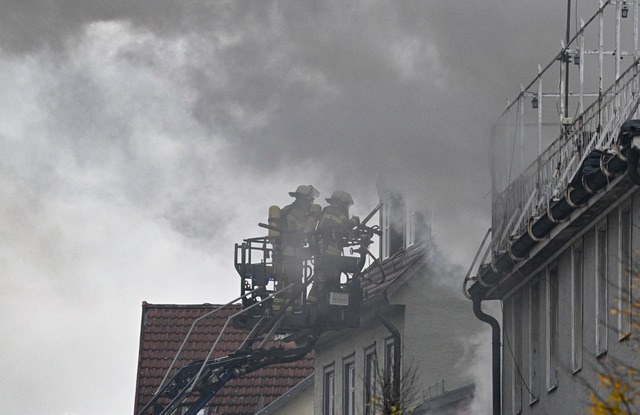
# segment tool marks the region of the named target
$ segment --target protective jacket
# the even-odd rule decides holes
[[[342,255],[342,249],[346,246],[349,234],[353,228],[354,222],[348,218],[348,208],[329,205],[323,209],[317,228],[321,239],[321,253],[327,255]]]
[[[279,227],[280,229],[280,253],[283,255],[295,256],[299,254],[299,251],[302,247],[302,241],[307,223],[307,218],[310,208],[297,201],[296,201],[281,210]]]
[[[274,255],[274,262],[278,289],[291,284],[301,285],[303,278],[303,264],[308,253],[303,247],[303,243],[305,236],[305,231],[308,221],[308,217],[311,206],[311,204],[297,199],[293,203],[282,208],[278,221],[280,233]]]

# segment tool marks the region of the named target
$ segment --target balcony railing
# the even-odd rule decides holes
[[[609,152],[615,143],[619,126],[637,112],[640,86],[638,60],[640,56],[639,38],[640,17],[640,0],[617,1],[613,0],[599,0],[597,11],[586,23],[582,21],[578,29],[566,45],[562,42],[560,51],[544,68],[538,67],[538,74],[507,107],[494,128],[492,175],[493,197],[491,250],[494,254],[506,251],[510,239],[520,236],[525,231],[530,220],[544,214],[554,199],[560,198],[583,161],[594,148]],[[623,17],[621,12],[623,7],[632,8],[630,13]],[[596,44],[592,50],[584,46],[587,41]],[[531,103],[535,111],[525,110]],[[555,99],[555,106],[545,104]],[[608,21],[614,21],[613,25],[604,25]],[[543,86],[553,90],[544,92]]]
[[[622,123],[633,116],[637,112],[640,96],[639,60],[636,60],[618,79],[614,84],[605,91],[581,114],[569,125],[565,126],[564,130],[552,144],[502,192],[494,198],[492,211],[493,251],[502,252],[506,250],[509,238],[519,235],[526,231],[529,219],[544,214],[547,208],[554,198],[558,198],[568,187],[570,181],[579,168],[586,156],[594,149],[611,150],[615,144],[617,133]]]

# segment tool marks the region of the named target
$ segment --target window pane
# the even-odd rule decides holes
[[[539,369],[540,329],[540,285],[539,280],[537,277],[531,282],[530,289],[530,351],[529,362],[530,368],[529,373],[530,387],[532,395],[530,398],[530,403],[535,402],[539,396]]]
[[[522,384],[521,380],[522,354],[522,336],[521,329],[522,323],[521,318],[522,312],[520,307],[522,307],[522,297],[519,293],[512,297],[511,304],[512,335],[509,341],[513,357],[512,380],[512,398],[513,414],[520,414],[522,411]]]
[[[385,351],[385,382],[389,386],[393,384],[394,368],[395,363],[394,360],[394,344],[392,339],[388,339],[386,342]]]
[[[582,242],[579,242],[572,247],[572,283],[571,287],[572,291],[572,301],[571,306],[572,310],[572,369],[574,372],[582,368],[583,326],[583,265]]]
[[[365,394],[364,405],[364,415],[372,415],[374,412],[372,405],[372,401],[375,393],[376,385],[377,363],[375,345],[365,350],[364,373],[364,390]]]
[[[334,415],[335,381],[335,374],[333,365],[326,367],[324,373],[323,398],[323,415]]]
[[[620,339],[626,338],[631,333],[631,286],[632,288],[631,279],[633,274],[632,267],[632,223],[631,206],[627,206],[626,208],[621,210],[620,219],[620,259],[618,301],[617,309],[619,336]]]
[[[546,367],[547,379],[547,389],[552,391],[557,385],[557,356],[558,334],[558,267],[556,265],[548,270],[547,277],[547,319],[546,323],[547,345],[547,363]]]
[[[598,226],[596,233],[596,326],[596,355],[601,355],[607,351],[607,330],[608,318],[607,295],[608,268],[607,259],[607,222]]]
[[[355,415],[355,366],[354,357],[352,356],[344,360],[343,369],[343,413],[346,415]]]

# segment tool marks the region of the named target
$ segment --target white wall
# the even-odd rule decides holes
[[[620,268],[618,215],[620,207],[615,207],[611,212],[590,224],[582,237],[583,249],[583,324],[582,346],[583,364],[581,370],[576,371],[572,369],[571,331],[572,325],[571,292],[571,253],[568,247],[557,258],[559,268],[558,347],[558,388],[548,391],[545,382],[547,369],[545,363],[546,320],[543,316],[547,309],[545,291],[547,287],[544,277],[544,269],[540,274],[542,278],[541,290],[540,345],[539,395],[537,402],[531,405],[527,388],[532,389],[532,385],[528,384],[530,369],[528,362],[531,346],[529,336],[529,310],[527,300],[515,304],[512,297],[505,299],[504,329],[513,334],[513,324],[522,324],[523,364],[520,371],[527,384],[522,386],[523,406],[522,414],[577,414],[585,413],[589,400],[589,391],[584,382],[597,387],[595,371],[603,358],[596,356],[596,225],[606,218],[607,224],[608,270],[608,290],[607,297],[609,309],[617,306],[618,292],[618,275]],[[618,334],[618,320],[609,314],[607,330],[608,336],[606,356],[616,358],[640,366],[640,359],[628,340],[620,340]],[[508,415],[514,413],[512,405],[513,360],[508,349],[504,349],[503,358],[503,414]],[[637,227],[640,222],[640,194],[637,190],[632,196],[633,205],[632,215],[634,224],[632,233],[633,251],[636,256],[640,245],[640,233]],[[530,284],[525,284],[520,290],[523,299],[528,298]],[[512,313],[507,311],[516,306],[516,314],[517,321],[513,322]],[[520,382],[519,376],[515,376],[515,381]],[[523,281],[532,276],[523,276]],[[622,206],[627,201],[620,200]]]
[[[274,412],[274,415],[314,415],[314,387],[309,387],[294,398],[285,405]]]
[[[458,283],[460,275],[454,275],[450,266],[445,263],[442,257],[434,255],[420,274],[413,277],[401,288],[391,296],[390,304],[396,306],[389,318],[402,335],[403,348],[402,353],[403,374],[412,365],[417,366],[419,376],[416,388],[419,394],[424,396],[429,386],[445,378],[446,391],[470,384],[473,380],[467,371],[472,356],[470,339],[483,329],[483,323],[476,319],[472,311],[472,303],[463,297]],[[315,381],[315,414],[322,414],[323,381],[324,369],[327,365],[334,364],[335,376],[335,414],[342,414],[342,368],[344,359],[355,354],[356,370],[356,413],[363,413],[364,380],[364,350],[375,343],[379,365],[384,363],[384,343],[392,335],[379,321],[373,320],[359,329],[347,331],[329,343],[316,348]]]

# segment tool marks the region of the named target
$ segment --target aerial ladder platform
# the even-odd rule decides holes
[[[277,257],[277,245],[273,236],[249,238],[235,245],[234,265],[240,277],[240,296],[227,304],[202,316],[194,321],[174,359],[154,395],[137,414],[140,415],[197,415],[229,381],[271,365],[292,362],[302,359],[312,350],[320,336],[327,331],[359,327],[359,307],[362,300],[361,284],[364,267],[369,256],[376,265],[377,261],[369,249],[374,236],[381,234],[377,226],[367,226],[368,222],[382,206],[381,202],[363,221],[351,229],[344,243],[349,254],[330,258],[340,273],[340,281],[323,300],[315,299],[312,293],[315,274],[315,262],[321,258],[318,247],[319,233],[309,233],[303,242],[302,274],[300,283],[278,286],[274,257]],[[192,362],[176,370],[175,363],[199,321],[240,301],[243,309],[228,318],[205,359]],[[247,335],[237,350],[224,357],[212,358],[214,350],[229,325],[247,331]],[[277,336],[295,347],[268,347],[268,343]],[[259,224],[264,228],[275,230],[274,224]]]

